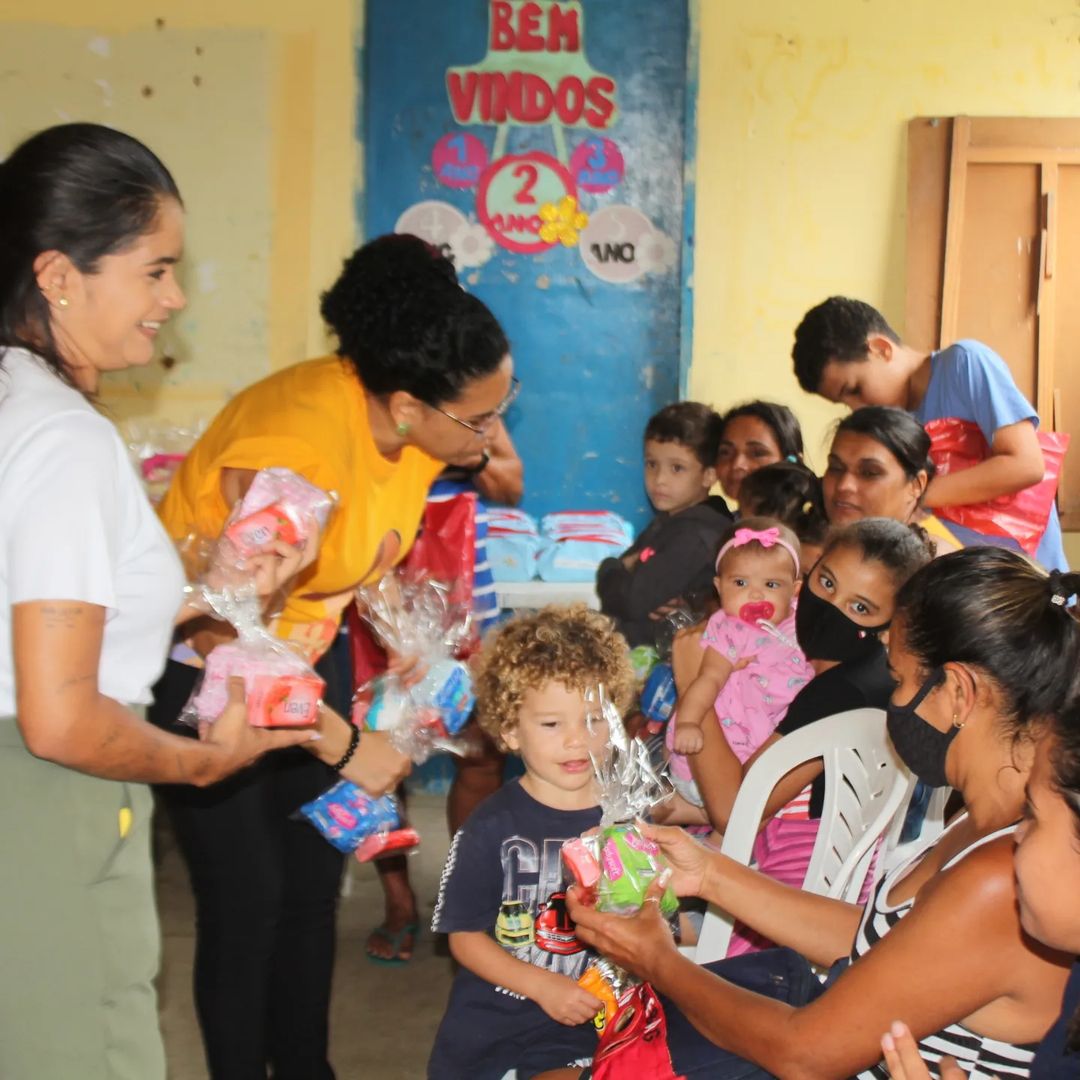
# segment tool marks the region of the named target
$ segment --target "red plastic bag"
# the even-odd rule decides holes
[[[426,504],[420,531],[413,546],[405,557],[404,565],[413,571],[424,573],[428,578],[451,585],[450,605],[471,608],[475,565],[477,495],[471,491],[454,495],[448,499]]]
[[[1033,557],[1044,534],[1056,496],[1062,463],[1070,441],[1069,434],[1040,431],[1036,434],[1044,456],[1045,470],[1042,481],[1016,493],[980,503],[935,508],[934,512],[939,517],[990,536],[1008,537],[1017,541],[1023,550]],[[990,456],[990,449],[980,428],[975,423],[955,418],[940,418],[928,422],[924,427],[931,439],[930,455],[940,476],[958,472],[983,462]]]
[[[593,1060],[592,1080],[684,1080],[675,1074],[668,1046],[666,1016],[651,986],[645,984],[633,987],[624,994],[612,1019],[605,1027]]]
[[[475,562],[477,494],[467,492],[457,494],[448,499],[426,504],[420,529],[416,540],[403,561],[404,566],[431,579],[451,585],[450,603],[464,607],[471,607]],[[346,612],[353,666],[353,689],[364,685],[387,669],[387,654],[374,639],[371,629],[360,617],[354,604],[350,604]]]

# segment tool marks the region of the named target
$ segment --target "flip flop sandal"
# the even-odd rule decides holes
[[[412,959],[412,955],[405,957],[400,955],[401,945],[411,934],[414,950],[419,936],[419,924],[414,922],[403,925],[400,930],[393,932],[380,925],[371,932],[371,936],[377,936],[388,943],[392,951],[392,955],[388,957],[378,956],[366,949],[366,957],[370,963],[380,966],[401,966],[408,963]]]

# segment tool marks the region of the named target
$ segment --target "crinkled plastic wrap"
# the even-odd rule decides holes
[[[299,547],[325,527],[334,503],[333,497],[293,471],[282,468],[266,468],[257,472],[240,505],[225,528],[225,535],[232,543],[242,559],[265,551],[277,540]]]
[[[194,444],[205,429],[205,424],[201,422],[190,426],[147,424],[134,421],[125,424],[123,430],[130,456],[140,476],[150,501],[156,505],[167,491],[173,476]]]
[[[663,768],[656,768],[644,743],[628,735],[617,706],[609,699],[604,685],[599,685],[586,696],[591,713],[590,719],[605,722],[610,750],[602,759],[592,758],[593,769],[599,786],[599,802],[602,812],[602,827],[631,822],[647,814],[649,808],[668,798],[673,790]]]
[[[204,595],[216,614],[234,627],[238,635],[236,640],[218,645],[207,655],[201,681],[180,715],[180,720],[192,724],[215,720],[224,710],[228,702],[228,679],[236,675],[244,680],[248,721],[252,726],[266,728],[308,727],[316,723],[325,685],[324,681],[308,663],[265,628],[260,600],[249,582],[243,586],[227,586],[218,590],[204,589]]]
[[[605,957],[598,956],[592,959],[577,981],[578,985],[601,1000],[603,1004],[593,1019],[593,1023],[600,1034],[615,1015],[620,1000],[629,988],[639,981],[623,969]]]
[[[200,684],[181,714],[181,720],[192,723],[215,720],[224,710],[228,700],[228,679],[234,675],[244,679],[249,724],[266,728],[314,726],[325,686],[312,667],[265,627],[264,599],[257,596],[250,560],[280,540],[295,546],[303,545],[325,526],[333,506],[333,498],[289,469],[260,469],[217,542],[196,541],[187,548],[186,561],[202,560],[194,575],[201,578],[201,594],[216,616],[234,626],[238,640],[219,645],[208,654]]]
[[[675,638],[681,631],[695,626],[707,617],[704,604],[690,608],[685,601],[678,606],[666,612],[657,622],[654,640],[659,661],[670,661]]]
[[[644,743],[628,736],[617,708],[600,686],[591,697],[599,719],[606,721],[609,738],[609,753],[602,759],[593,757],[592,761],[599,788],[599,801],[602,813],[600,830],[568,842],[563,847],[563,857],[575,879],[585,892],[595,896],[598,910],[630,915],[640,909],[649,886],[665,865],[658,846],[641,834],[634,822],[648,812],[649,808],[670,796],[672,788],[664,773],[654,766]],[[661,911],[668,916],[678,910],[678,899],[669,887],[661,899]]]
[[[395,674],[382,674],[361,687],[354,698],[352,721],[365,729],[389,732],[393,746],[419,764],[439,749],[463,754],[465,745],[456,738],[470,716],[475,700],[469,669],[453,656],[471,632],[471,611],[450,601],[451,590],[442,583],[400,570],[385,576],[378,584],[357,590],[359,609],[383,646],[400,657],[417,657],[427,670],[420,682],[407,688]]]

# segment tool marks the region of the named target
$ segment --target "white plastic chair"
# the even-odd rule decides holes
[[[825,791],[820,827],[802,888],[807,891],[855,902],[860,894],[878,841],[887,831],[901,807],[906,806],[916,780],[896,756],[887,738],[884,710],[864,708],[829,716],[779,740],[760,756],[741,783],[720,851],[741,863],[748,865],[768,798],[779,779],[804,761],[824,759]],[[734,925],[732,917],[714,905],[709,905],[696,948],[683,950],[700,964],[725,957]]]

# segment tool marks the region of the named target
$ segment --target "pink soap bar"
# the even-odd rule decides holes
[[[285,728],[310,726],[315,724],[325,685],[324,681],[316,674],[288,675],[265,675],[255,675],[247,685],[247,704],[249,725],[262,728]]]
[[[275,542],[279,540],[291,545],[297,545],[302,538],[300,529],[283,506],[275,503],[239,519],[226,528],[225,534],[235,545],[241,556],[246,558],[266,550]]]
[[[226,530],[226,534],[237,547],[243,557],[247,557],[265,549],[270,542],[279,538],[292,545],[308,539],[311,521],[321,529],[326,523],[333,504],[333,498],[298,474],[283,468],[266,468],[257,472],[241,503],[237,518]]]
[[[562,847],[562,856],[578,884],[587,890],[594,888],[599,881],[601,876],[599,863],[586,841],[579,837],[566,841]]]
[[[230,642],[215,647],[206,658],[203,680],[190,705],[201,719],[214,720],[223,712],[228,702],[228,678],[235,675],[244,679],[249,723],[259,727],[284,727],[307,726],[315,723],[318,707],[325,685],[302,659],[287,652],[257,651],[236,642]]]

